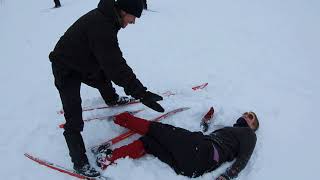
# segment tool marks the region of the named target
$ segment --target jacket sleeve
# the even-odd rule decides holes
[[[239,136],[238,136],[240,144],[239,147],[239,153],[237,157],[235,162],[232,164],[230,168],[228,168],[224,174],[221,175],[227,178],[225,179],[231,179],[236,178],[241,171],[242,170],[245,168],[253,152],[256,142],[256,136],[254,132],[250,130],[245,130],[245,132],[243,132],[239,133]]]
[[[126,62],[126,60],[122,57],[122,53],[119,47],[118,42],[116,29],[115,31],[110,24],[106,23],[98,24],[98,23],[92,27],[88,31],[88,37],[89,45],[93,53],[102,69],[107,77],[111,79],[114,83],[124,88],[126,94],[130,95],[136,98],[138,98],[140,94],[146,91],[146,88],[142,84],[136,77],[136,76]]]

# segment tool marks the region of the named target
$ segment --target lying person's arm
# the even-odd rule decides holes
[[[239,136],[236,138],[239,138],[240,145],[239,146],[239,153],[236,160],[231,166],[231,167],[226,170],[226,172],[221,175],[216,179],[219,180],[227,180],[232,179],[237,177],[240,172],[244,169],[248,162],[253,152],[256,142],[256,136],[254,132],[252,130],[244,128],[239,128],[241,132],[239,132]]]

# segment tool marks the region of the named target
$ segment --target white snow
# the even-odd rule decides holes
[[[257,133],[258,139],[256,148],[249,163],[238,179],[253,180],[288,179],[292,180],[309,179],[318,179],[320,143],[318,139],[319,119],[317,114],[319,106],[320,30],[320,2],[315,0],[265,0],[257,1],[247,0],[233,1],[201,0],[197,1],[185,0],[149,0],[149,8],[158,12],[144,12],[142,17],[126,29],[119,32],[119,42],[126,59],[138,77],[151,91],[160,92],[171,90],[179,93],[160,103],[168,110],[188,105],[193,108],[163,122],[198,132],[200,119],[210,106],[214,106],[216,110],[214,125],[231,125],[242,112],[253,110],[259,115],[261,128]],[[52,180],[73,178],[34,163],[23,156],[26,151],[69,168],[72,167],[61,130],[56,126],[64,121],[63,117],[55,114],[61,107],[59,96],[54,86],[48,55],[59,38],[72,23],[83,14],[96,7],[98,0],[61,0],[63,7],[52,11],[53,1],[33,0],[0,0],[0,76],[1,88],[0,115],[1,119],[0,132],[0,169],[1,179],[19,180],[40,179]],[[138,160],[124,159],[118,161],[118,164],[107,169],[103,174],[118,180],[155,180],[166,179],[171,180],[188,179],[185,177],[176,175],[172,169],[151,155]],[[126,131],[111,122],[91,122],[86,124],[83,134],[87,148]],[[101,102],[97,90],[83,85],[82,90],[83,105]],[[230,163],[197,179],[203,180],[215,179]],[[86,117],[110,114],[121,111],[116,109],[85,113]],[[191,91],[189,87],[208,81],[210,85],[204,90],[196,93]],[[151,119],[160,114],[148,109],[137,116]],[[127,109],[138,109],[144,106],[138,105]],[[123,94],[122,88],[117,87],[118,91]],[[93,163],[93,157],[88,153],[90,159]],[[210,130],[216,129],[211,125]]]

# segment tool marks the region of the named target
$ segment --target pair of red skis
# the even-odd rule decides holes
[[[117,107],[121,107],[130,105],[139,103],[141,102],[137,99],[135,99],[131,98],[129,102],[129,103],[121,105],[109,106],[105,105],[95,106],[87,106],[82,108],[83,112],[91,111],[93,110],[104,109]],[[204,89],[206,86],[207,88],[208,83],[203,83],[203,84],[192,87],[193,92],[194,91]],[[165,97],[169,97],[175,95],[176,95],[176,93],[169,91],[167,91],[161,94],[163,95],[161,96]],[[62,108],[61,110],[57,111],[57,113],[62,115],[64,112]]]
[[[80,179],[93,180],[109,180],[110,178],[103,176],[96,177],[94,178],[85,176],[77,173],[73,170],[65,168],[56,164],[50,162],[36,157],[28,153],[23,154],[28,158],[40,164],[52,169],[60,172]],[[111,146],[135,134],[137,134],[136,133],[132,131],[128,131],[128,132],[122,134],[97,146],[93,146],[91,149],[92,153],[96,153],[97,148],[102,145],[106,145]],[[152,121],[159,121],[166,118],[170,117],[180,112],[186,111],[186,110],[190,109],[189,107],[185,107],[183,108],[179,108],[171,111],[158,117],[153,119]],[[212,106],[202,119],[201,123],[209,123],[213,116],[214,112],[214,110]]]
[[[92,106],[87,106],[83,107],[83,112],[87,112],[95,110],[106,109],[121,107],[140,103],[140,101],[132,98],[127,104],[111,106],[104,105]],[[109,120],[113,118],[116,114],[112,115],[104,116],[101,117],[87,118],[82,121],[87,122],[95,120]],[[207,87],[208,83],[203,83],[203,84],[192,87],[192,90],[195,91],[205,89],[203,88]],[[169,97],[177,94],[171,91],[167,91],[161,94],[164,97]],[[133,115],[143,111],[143,109],[139,109],[141,110],[131,111],[127,111],[132,114],[134,114]],[[64,110],[60,110],[56,112],[59,114],[62,115],[64,114]],[[64,127],[64,124],[60,124],[59,127],[62,128]]]
[[[106,180],[111,178],[109,178],[104,176],[94,177],[96,178],[88,177],[84,176],[77,173],[73,170],[68,169],[58,165],[42,159],[36,157],[28,153],[23,154],[28,158],[38,163],[47,167],[55,170],[69,175],[80,179],[95,180]],[[98,147],[102,145],[106,145],[111,146],[135,134],[136,133],[132,131],[128,131],[128,132],[122,134],[118,136],[91,148],[92,153],[96,153]],[[185,108],[181,108],[175,109],[164,114],[158,117],[153,119],[152,121],[160,121],[164,119],[172,116],[176,114],[187,110],[191,108],[188,107],[183,107]],[[201,126],[205,132],[208,128],[208,125],[213,116],[214,112],[214,110],[212,106],[202,119],[201,122]],[[208,83],[206,83],[199,86],[196,86],[191,89],[195,90],[202,89],[208,85]],[[105,116],[107,117],[102,117],[90,119],[87,120],[89,121],[98,119],[102,120],[105,119],[109,119],[113,117],[114,116]],[[143,110],[136,110],[138,111],[133,111],[133,114],[135,114],[142,111]],[[91,108],[91,110],[95,109],[99,109],[97,108]],[[173,95],[173,92],[169,94]],[[105,106],[105,108],[110,108],[106,106]],[[62,126],[64,125],[59,125]]]

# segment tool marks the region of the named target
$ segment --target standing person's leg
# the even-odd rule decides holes
[[[125,104],[129,102],[130,100],[130,98],[125,96],[119,97],[112,85],[112,83],[110,79],[106,78],[102,70],[100,72],[94,75],[92,75],[89,77],[84,77],[82,78],[82,82],[94,88],[98,89],[100,93],[106,104],[110,106],[117,105]]]
[[[89,164],[86,154],[86,150],[81,134],[84,125],[82,117],[81,99],[80,94],[80,89],[81,83],[79,75],[75,72],[55,63],[52,63],[52,68],[55,79],[55,85],[59,92],[63,107],[66,122],[64,126],[64,136],[69,150],[69,154],[74,165],[74,169],[78,170]],[[95,173],[93,169],[89,170],[88,175],[94,175],[96,176],[98,172]]]
[[[56,8],[62,7],[61,6],[60,0],[54,0],[55,5],[55,9]]]
[[[107,80],[100,84],[99,82],[96,86],[96,87],[100,93],[102,97],[107,105],[115,105],[119,98],[119,96],[116,92],[112,85],[112,82],[108,80]]]

